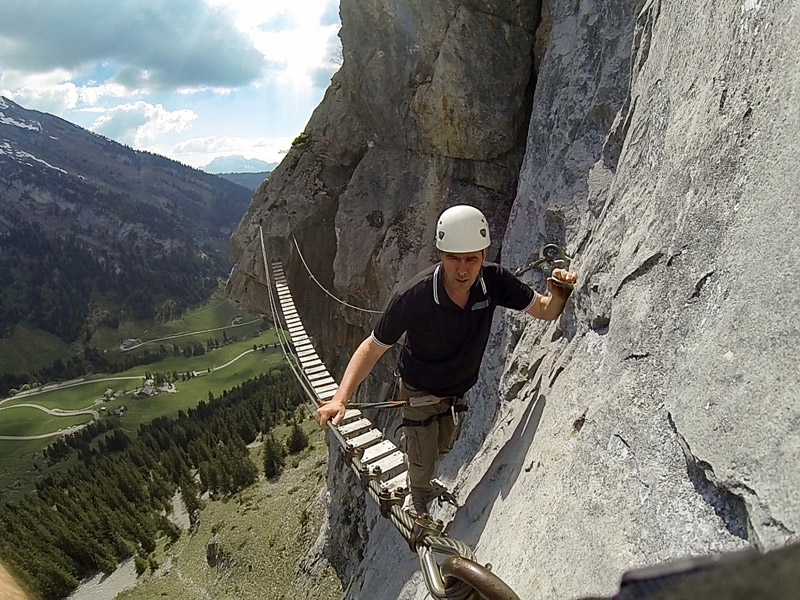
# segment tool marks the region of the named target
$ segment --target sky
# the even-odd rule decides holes
[[[237,155],[278,163],[320,102],[332,76],[341,64],[338,0],[3,0],[0,6],[0,94],[27,108],[48,112],[133,148],[150,151],[201,169],[217,156]]]

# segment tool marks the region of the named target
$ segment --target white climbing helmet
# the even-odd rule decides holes
[[[443,252],[460,253],[481,251],[490,246],[489,226],[486,219],[480,210],[468,205],[457,205],[445,210],[438,219],[436,234],[436,248]]]

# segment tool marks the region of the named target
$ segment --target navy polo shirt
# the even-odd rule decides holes
[[[384,347],[391,347],[406,332],[406,342],[401,354],[399,367],[401,378],[411,386],[442,397],[463,395],[477,381],[480,365],[489,337],[494,310],[498,306],[526,311],[533,303],[536,293],[501,266],[493,263],[485,263],[481,275],[472,287],[466,307],[462,309],[449,298],[443,283],[443,267],[440,263],[420,273],[407,283],[393,296],[372,332],[373,341]]]

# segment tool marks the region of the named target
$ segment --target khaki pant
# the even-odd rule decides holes
[[[452,449],[459,435],[464,413],[457,413],[458,423],[456,424],[450,411],[451,401],[448,397],[437,403],[419,407],[403,406],[402,417],[416,421],[423,421],[446,412],[445,416],[434,420],[426,426],[403,426],[400,441],[400,446],[406,454],[409,485],[414,508],[418,514],[426,513],[433,489],[431,481],[434,477],[436,462]],[[401,382],[400,391],[400,398],[404,400],[427,395],[425,391],[413,389]],[[459,405],[464,401],[458,400]]]

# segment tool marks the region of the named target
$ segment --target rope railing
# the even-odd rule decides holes
[[[440,521],[432,521],[425,516],[416,518],[401,508],[408,490],[404,454],[355,408],[349,408],[338,426],[329,425],[330,433],[342,449],[346,460],[370,498],[376,503],[382,516],[390,521],[417,555],[427,588],[435,599],[466,600],[480,597],[489,600],[519,600],[518,596],[486,566],[479,565],[471,548],[463,542],[449,537],[443,532],[444,524]],[[287,361],[305,393],[317,408],[334,395],[338,386],[318,357],[297,313],[280,262],[273,261],[271,277],[262,230],[259,226],[260,243],[270,306],[281,346]],[[366,312],[377,312],[352,306],[329,293],[314,277],[301,255],[301,259],[310,275],[324,291],[342,304]],[[437,554],[446,556],[440,566],[436,558]],[[443,496],[448,492],[443,487],[439,492]]]
[[[299,244],[294,236],[292,236],[298,255],[309,276],[318,286],[321,290],[335,301],[342,305],[354,310],[371,314],[381,314],[381,311],[380,311],[359,307],[349,303],[339,298],[331,292],[324,286],[319,281],[315,276],[308,265],[300,249]]]

